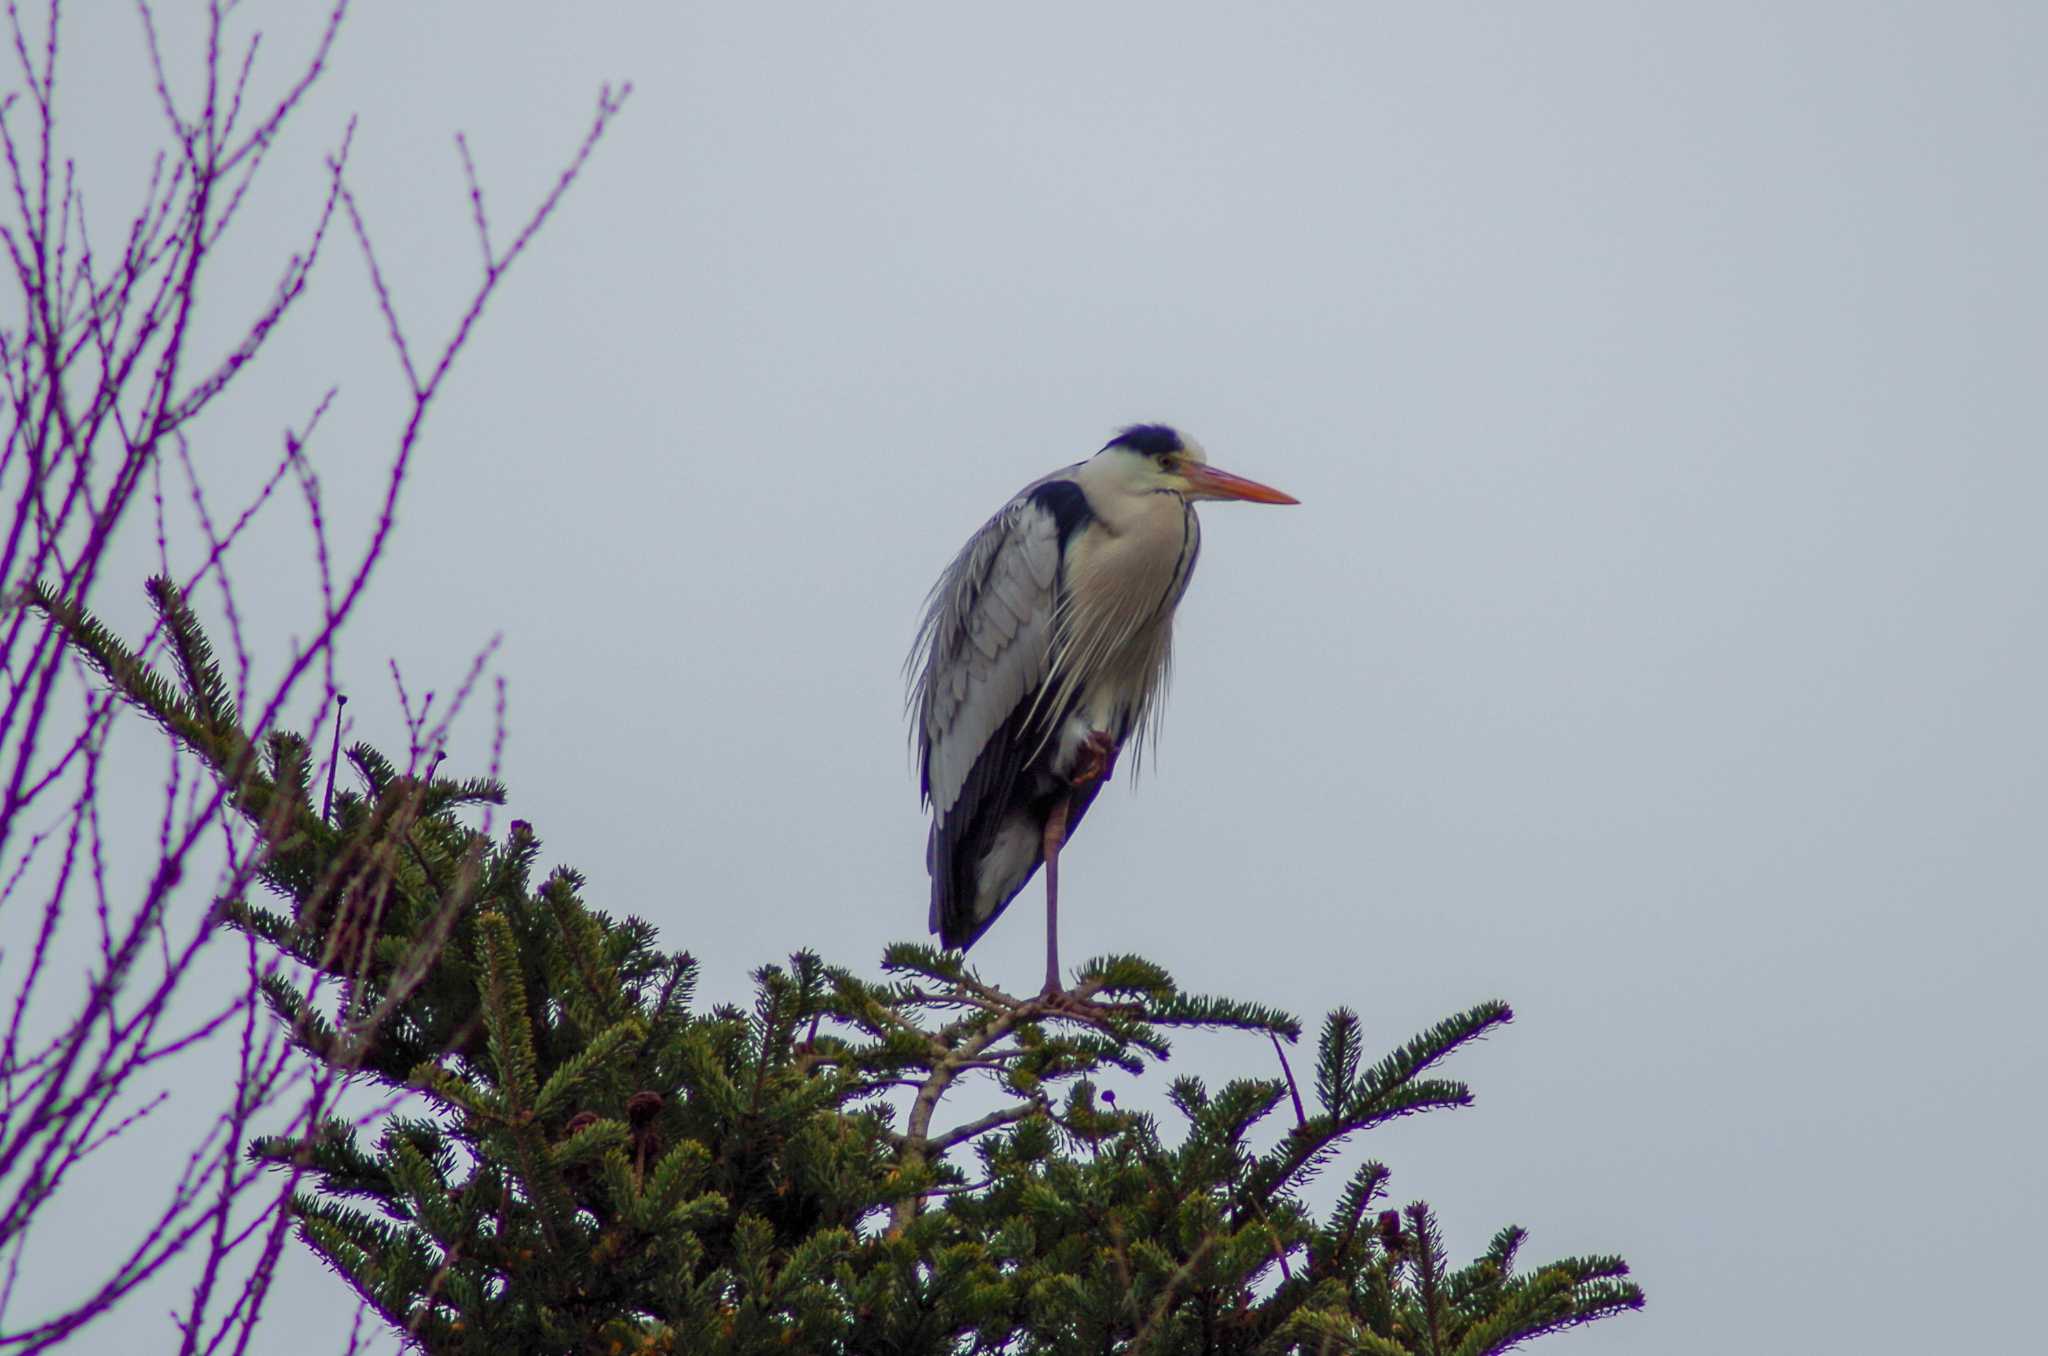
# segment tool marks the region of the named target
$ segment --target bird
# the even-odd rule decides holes
[[[1036,480],[1016,494],[968,540],[933,586],[905,670],[911,681],[907,702],[922,799],[931,814],[926,853],[930,884],[929,927],[945,949],[967,951],[1044,865],[1047,933],[1044,999],[1065,996],[1058,956],[1058,858],[1128,746],[1137,754],[1157,735],[1170,668],[1173,619],[1201,550],[1197,501],[1229,499],[1280,506],[1299,502],[1279,490],[1213,467],[1197,441],[1162,423],[1125,426],[1092,456]]]

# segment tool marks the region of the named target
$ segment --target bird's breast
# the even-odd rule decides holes
[[[1192,511],[1176,494],[1148,494],[1113,517],[1099,512],[1087,529],[1075,535],[1066,558],[1069,591],[1079,604],[1151,612],[1172,606],[1168,588],[1176,582],[1184,559],[1193,552],[1197,528]]]
[[[1113,520],[1099,516],[1088,531],[1077,533],[1065,558],[1066,625],[1060,629],[1061,664],[1075,683],[1081,711],[1096,729],[1108,729],[1121,739],[1149,701],[1164,674],[1172,619],[1198,544],[1198,527],[1188,506],[1176,494],[1149,495]]]

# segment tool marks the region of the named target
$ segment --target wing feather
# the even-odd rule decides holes
[[[1057,472],[1019,493],[969,540],[934,589],[911,662],[922,667],[911,694],[922,791],[934,814],[928,861],[933,883],[931,926],[953,946],[980,934],[994,913],[976,914],[975,867],[1009,806],[1031,759],[1042,750],[1053,715],[1038,698],[1046,684],[1059,604],[1062,543],[1088,512],[1078,486]]]
[[[969,768],[1015,709],[1034,697],[1044,678],[1055,610],[1061,535],[1057,516],[1027,490],[1009,503],[967,543],[934,592],[917,648],[924,665],[912,696],[924,793],[942,824],[955,816]]]

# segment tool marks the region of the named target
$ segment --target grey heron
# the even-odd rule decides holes
[[[1058,855],[1111,775],[1120,751],[1156,736],[1169,667],[1173,616],[1194,570],[1201,541],[1195,501],[1232,499],[1276,505],[1299,502],[1278,490],[1211,467],[1200,445],[1163,424],[1128,426],[1090,458],[1054,472],[1022,489],[967,542],[935,585],[906,670],[918,672],[909,696],[922,794],[932,813],[926,860],[931,882],[929,926],[947,948],[969,949],[1044,864],[1047,911],[1047,999],[1064,993],[1058,957]]]

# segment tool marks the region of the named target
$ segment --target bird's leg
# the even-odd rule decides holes
[[[1072,802],[1071,795],[1062,795],[1053,805],[1044,830],[1043,849],[1047,896],[1047,973],[1044,994],[1047,998],[1064,992],[1058,960],[1057,933],[1058,856],[1066,837]],[[1092,730],[1083,738],[1074,771],[1066,778],[1071,788],[1078,790],[1098,780],[1108,780],[1119,747],[1108,731]]]
[[[1043,846],[1046,886],[1047,920],[1047,969],[1044,994],[1047,998],[1063,991],[1058,955],[1057,928],[1058,854],[1063,845],[1069,816],[1070,797],[1062,795],[1055,801],[1044,830]]]
[[[1044,830],[1043,847],[1047,893],[1047,974],[1044,996],[1065,993],[1058,962],[1057,929],[1058,855],[1065,841],[1072,803],[1071,795],[1063,795],[1054,803]],[[1092,730],[1082,740],[1074,769],[1067,779],[1071,788],[1078,790],[1098,780],[1107,780],[1119,748],[1108,731]]]
[[[1043,851],[1047,891],[1047,975],[1039,1001],[1053,1012],[1098,1024],[1128,1011],[1072,994],[1064,986],[1058,959],[1057,930],[1058,858],[1071,820],[1072,794],[1061,796],[1052,807],[1044,830]],[[1083,739],[1075,768],[1066,780],[1076,792],[1099,780],[1109,780],[1120,746],[1107,731],[1093,730]]]

